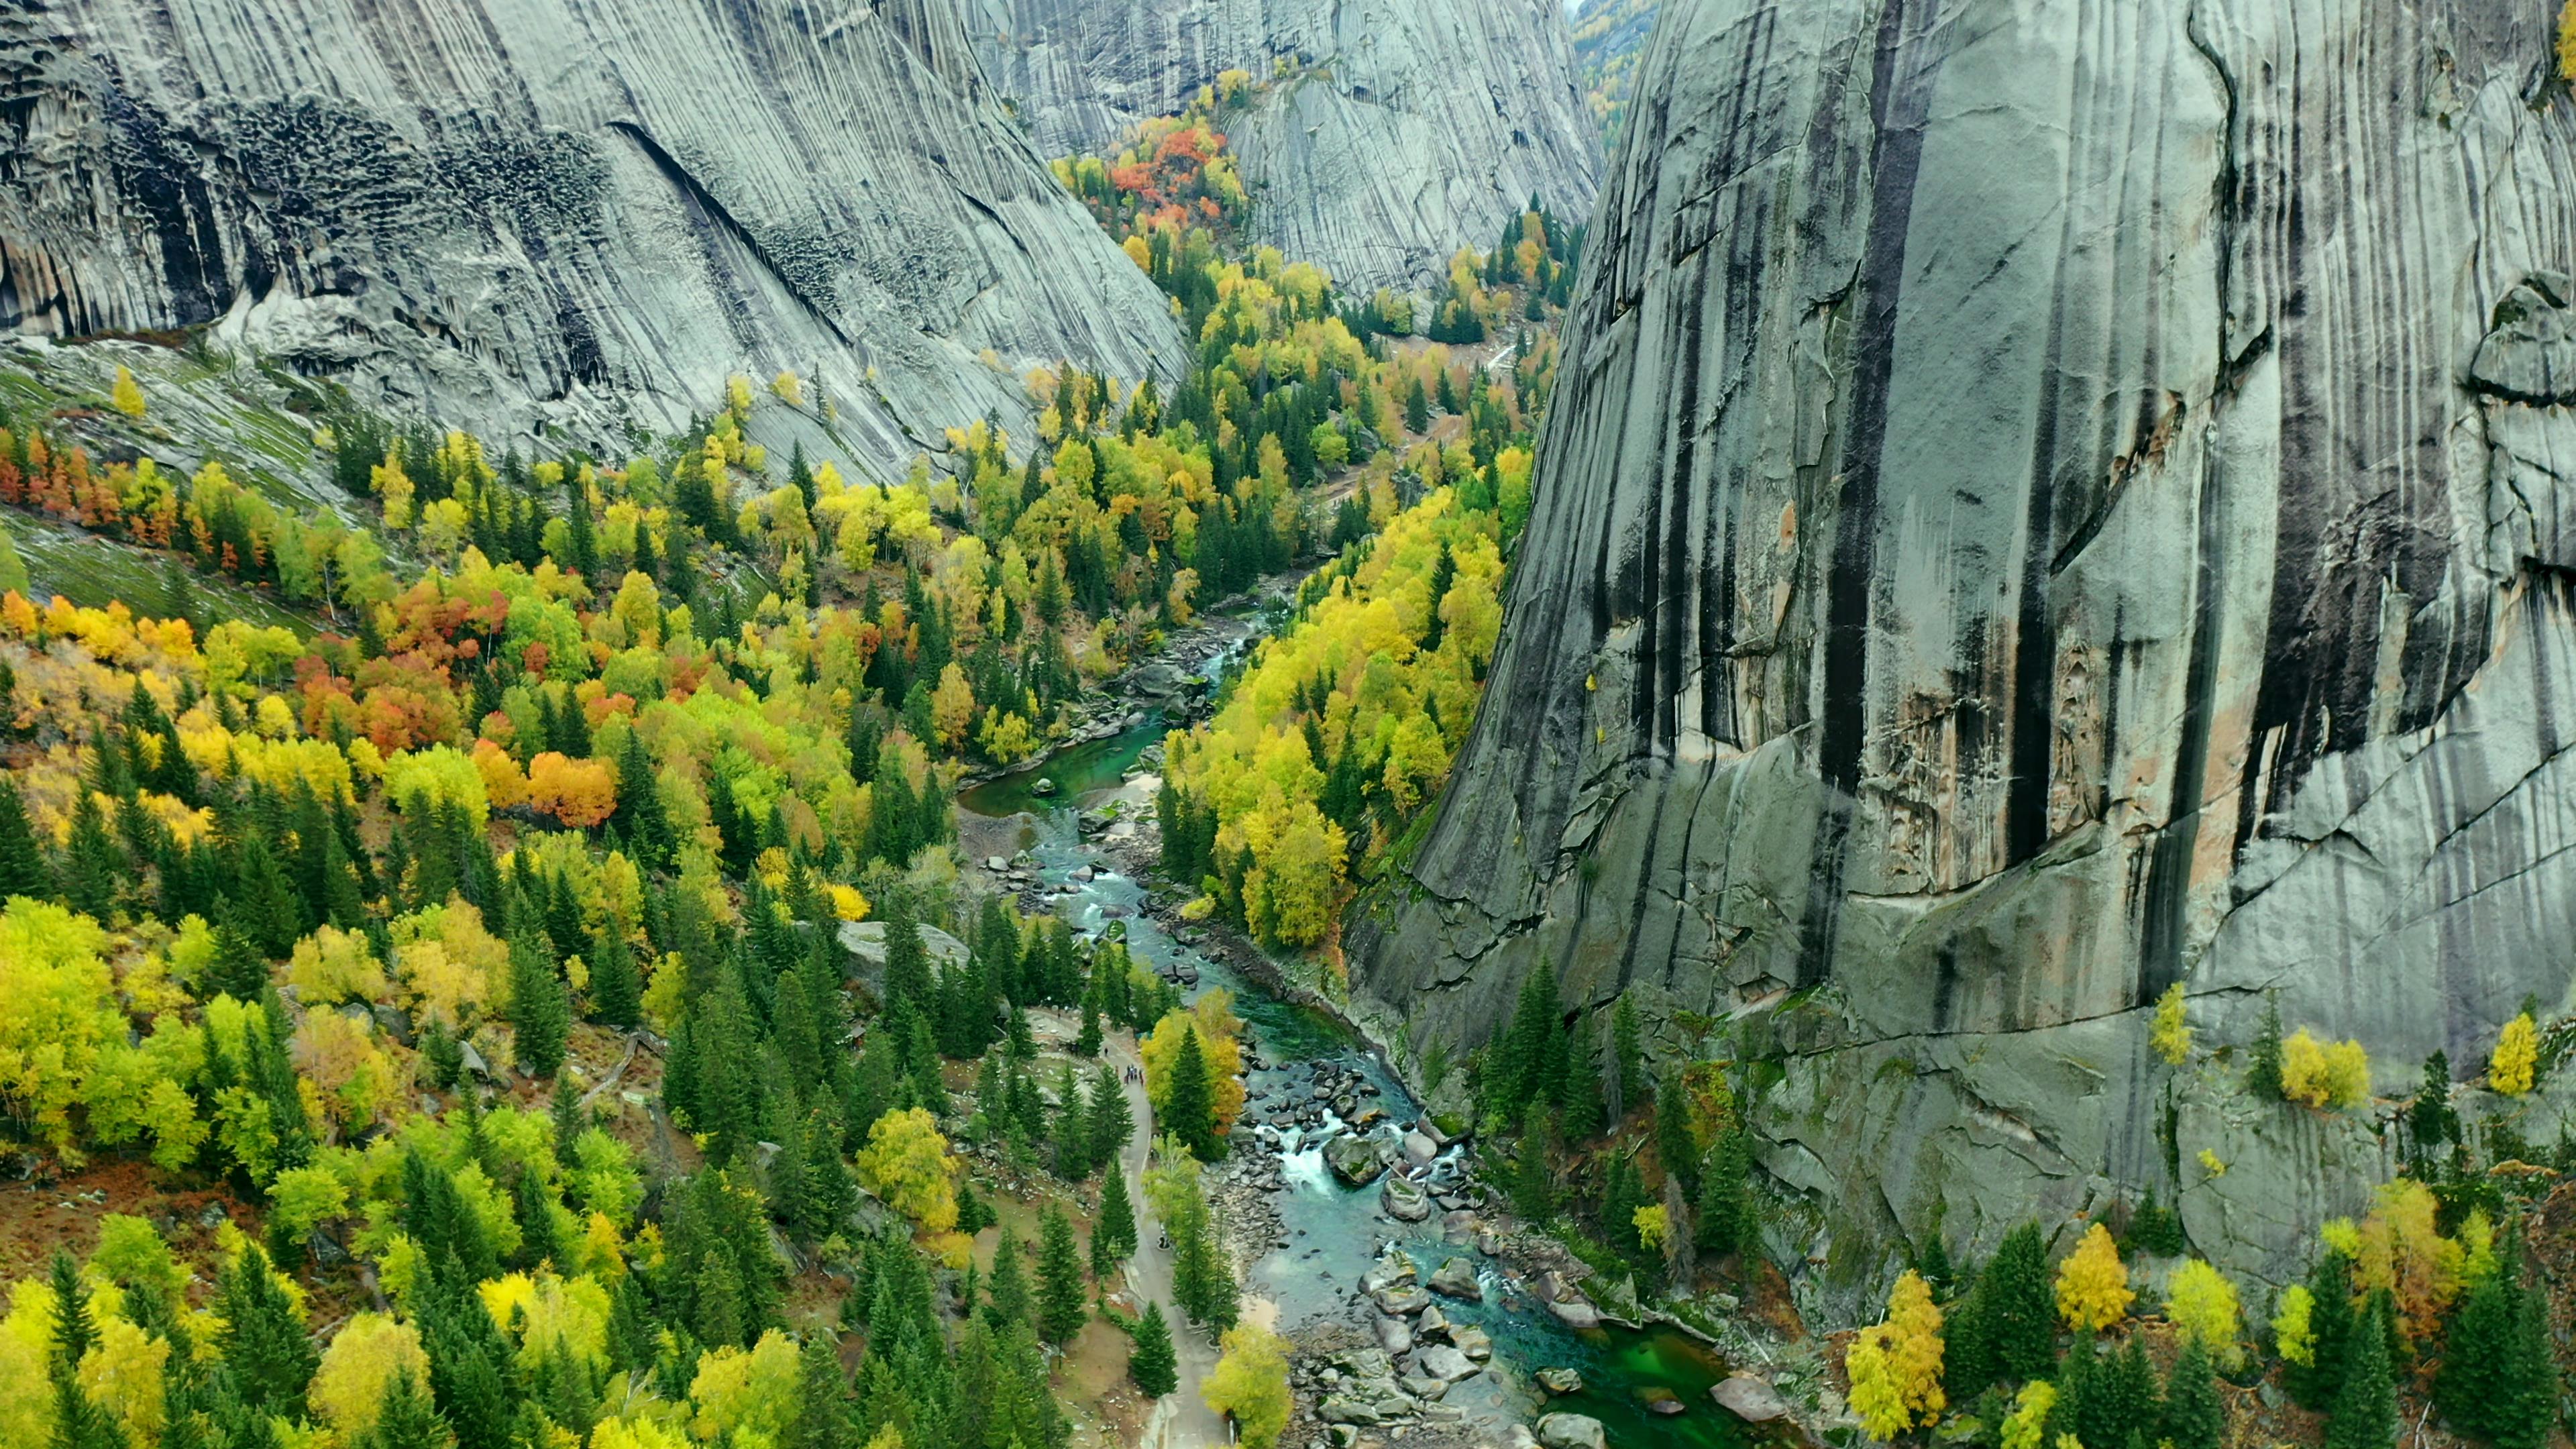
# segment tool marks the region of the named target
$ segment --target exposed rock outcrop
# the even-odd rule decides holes
[[[1200,88],[1232,68],[1269,81],[1282,61],[1288,73],[1250,108],[1223,120],[1255,202],[1253,231],[1288,256],[1321,264],[1348,290],[1435,283],[1461,244],[1488,250],[1534,195],[1569,218],[1588,213],[1598,186],[1602,150],[1581,95],[1563,10],[1556,0],[971,0],[987,71],[1049,154],[1101,149],[1118,141],[1139,120],[1179,113]]]
[[[1761,1164],[1799,1208],[1775,1219],[1770,1249],[1849,1310],[1929,1231],[1980,1252],[2013,1221],[2176,1192],[2196,1245],[2239,1271],[2280,1279],[2322,1218],[2348,1211],[2385,1167],[2361,1124],[2244,1100],[2236,1066],[2168,1070],[2147,1048],[2148,1002],[2181,981],[2205,1046],[2247,1041],[2270,990],[2290,1023],[2366,1042],[2383,1091],[2402,1091],[2433,1049],[2469,1069],[2527,992],[2560,1009],[2576,955],[2576,434],[2567,271],[2576,258],[2576,104],[2551,74],[2545,7],[2439,2],[2399,9],[2253,0],[2049,0],[1961,17],[1915,0],[1713,0],[1665,7],[1586,255],[1527,531],[1485,704],[1406,887],[1369,902],[1347,931],[1355,982],[1427,1043],[1481,1041],[1542,955],[1558,963],[1571,1004],[1703,1013],[1783,1071],[1758,1112]],[[2200,1145],[2241,1166],[2260,1156],[2268,1184],[2198,1170]]]
[[[318,0],[291,8],[221,0],[63,0],[0,14],[0,66],[12,79],[0,136],[0,326],[59,336],[219,322],[221,337],[405,411],[499,430],[555,423],[596,439],[627,419],[668,426],[710,406],[728,373],[793,369],[819,383],[810,442],[857,458],[897,463],[945,427],[1019,407],[1016,384],[978,360],[989,349],[1007,369],[1065,356],[1129,379],[1180,353],[1162,298],[1059,187],[990,97],[950,0],[739,0],[718,7],[665,0]]]

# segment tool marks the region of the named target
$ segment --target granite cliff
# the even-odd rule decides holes
[[[1601,171],[1601,146],[1584,106],[1562,7],[1554,0],[974,0],[976,39],[994,83],[1049,155],[1112,147],[1138,120],[1178,113],[1195,93],[1229,68],[1277,81],[1249,110],[1224,122],[1255,204],[1255,239],[1325,267],[1349,290],[1428,285],[1445,275],[1447,260],[1462,244],[1487,249],[1534,195],[1567,217],[1590,211]]]
[[[2526,993],[2568,1010],[2576,934],[2576,104],[2553,71],[2547,6],[2175,0],[1962,7],[1907,0],[1703,0],[1663,7],[1589,244],[1490,691],[1425,844],[1347,926],[1355,990],[1418,1046],[1479,1044],[1542,956],[1563,973],[1570,1011],[1633,995],[1660,1022],[1658,1050],[1763,1058],[1759,1159],[1781,1204],[1768,1246],[1829,1309],[1854,1310],[1930,1232],[1980,1253],[2015,1221],[2177,1195],[2193,1243],[2233,1270],[2279,1281],[2323,1218],[2351,1210],[2388,1165],[2365,1120],[2252,1102],[2237,1084],[2267,993],[2290,1023],[2366,1043],[2383,1093],[2401,1094],[2434,1049],[2471,1074]],[[2205,1046],[2237,1043],[2236,1058],[2168,1069],[2148,1048],[2148,1003],[2180,981]]]
[[[666,427],[709,405],[729,372],[799,371],[835,405],[829,439],[856,457],[895,465],[947,425],[1019,406],[1016,383],[978,358],[989,351],[1008,370],[1063,356],[1129,379],[1178,354],[1179,338],[1156,291],[1062,192],[989,95],[951,0],[740,0],[720,6],[657,0],[311,0],[287,6],[232,0],[51,0],[0,14],[0,62],[11,102],[0,120],[0,326],[57,337],[214,324],[218,337],[406,412],[504,429],[556,426],[596,439],[630,422]]]

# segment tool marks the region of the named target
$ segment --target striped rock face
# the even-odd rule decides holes
[[[14,79],[0,149],[0,327],[57,336],[215,324],[221,342],[350,386],[360,400],[498,432],[553,424],[587,440],[621,439],[627,421],[672,428],[713,404],[729,374],[797,370],[838,415],[813,446],[901,468],[927,436],[990,412],[1026,415],[1013,372],[1063,357],[1126,379],[1177,370],[1182,344],[1161,296],[1053,179],[985,87],[952,0],[833,4],[762,0],[713,5],[666,0],[320,0],[289,6],[246,0],[65,0],[0,16],[0,62]]]
[[[1585,108],[1561,0],[967,0],[976,45],[991,79],[1048,154],[1111,150],[1138,121],[1177,113],[1228,69],[1274,83],[1247,108],[1221,118],[1255,202],[1250,225],[1259,240],[1326,269],[1350,292],[1444,285],[1450,257],[1463,245],[1485,251],[1535,196],[1568,220],[1590,212],[1603,164],[1595,123]]]
[[[1774,1255],[1817,1262],[1810,1286],[1853,1302],[1933,1226],[1978,1252],[2016,1220],[2158,1190],[2222,1263],[2277,1278],[2318,1219],[2345,1211],[2387,1165],[2360,1123],[2253,1109],[2230,1067],[2167,1068],[2147,1051],[2147,1005],[2179,981],[2205,1048],[2248,1041],[2270,991],[2289,1024],[2363,1040],[2391,1094],[2438,1048],[2470,1072],[2527,993],[2566,1002],[2576,944],[2576,106],[2552,70],[2551,6],[2438,3],[2401,9],[2288,0],[2047,0],[1969,7],[1914,0],[1711,0],[1665,7],[1593,227],[1490,693],[1411,878],[1365,906],[1348,931],[1355,982],[1427,1042],[1480,1043],[1543,956],[1581,1008],[1630,993],[1664,1023],[1657,1048],[1776,1061],[1759,1122],[1771,1184],[1807,1207],[1774,1227]],[[2266,1168],[2206,1178],[2200,1147]]]

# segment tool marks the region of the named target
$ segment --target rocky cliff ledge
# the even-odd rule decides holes
[[[2278,1279],[2321,1218],[2348,1210],[2385,1166],[2362,1123],[2246,1102],[2224,1064],[2175,1073],[2148,1051],[2146,1004],[2181,981],[2206,1044],[2248,1041],[2269,991],[2290,1024],[2362,1039],[2391,1094],[2439,1047],[2472,1070],[2526,993],[2565,1010],[2576,956],[2576,108],[2552,69],[2548,6],[2441,0],[2401,8],[2273,0],[2067,0],[1965,9],[1906,0],[1710,0],[1665,6],[1587,252],[1526,540],[1484,709],[1409,880],[1366,905],[1349,929],[1354,981],[1428,1042],[1480,1042],[1543,955],[1583,1007],[1633,992],[1677,1048],[1690,1012],[1727,1019],[1718,1040],[1778,1063],[1758,1118],[1769,1179],[1795,1202],[1769,1246],[1848,1308],[1929,1231],[1978,1253],[2012,1222],[2177,1191],[2194,1244],[2236,1270]],[[2194,1165],[2199,1147],[2256,1168],[2219,1179]]]
[[[1256,204],[1253,226],[1260,240],[1326,268],[1348,289],[1429,285],[1445,275],[1447,259],[1463,244],[1487,250],[1534,195],[1569,218],[1590,212],[1601,168],[1600,141],[1584,106],[1560,0],[969,0],[988,73],[1050,155],[1110,147],[1139,120],[1178,113],[1199,89],[1230,68],[1267,80],[1283,60],[1290,76],[1226,126]]]
[[[978,360],[988,348],[1007,369],[1063,356],[1132,379],[1180,346],[1160,296],[1059,188],[989,96],[950,0],[392,0],[177,0],[52,0],[0,14],[0,325],[55,337],[220,322],[220,336],[396,408],[488,426],[558,424],[595,438],[627,419],[667,426],[710,404],[729,372],[797,369],[837,405],[836,435],[855,456],[896,463],[944,427],[1017,406],[1017,385]]]

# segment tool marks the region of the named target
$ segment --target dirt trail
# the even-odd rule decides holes
[[[1158,1401],[1137,1449],[1220,1449],[1231,1440],[1222,1418],[1206,1406],[1200,1387],[1217,1362],[1218,1350],[1199,1329],[1189,1326],[1173,1295],[1172,1253],[1161,1245],[1163,1232],[1144,1193],[1142,1180],[1154,1134],[1152,1107],[1141,1080],[1128,1080],[1125,1068],[1140,1065],[1133,1041],[1123,1032],[1106,1044],[1104,1055],[1118,1066],[1138,1131],[1120,1158],[1137,1220],[1139,1245],[1127,1267],[1127,1280],[1141,1310],[1146,1300],[1159,1303],[1172,1332],[1178,1367],[1178,1384],[1174,1392]]]

